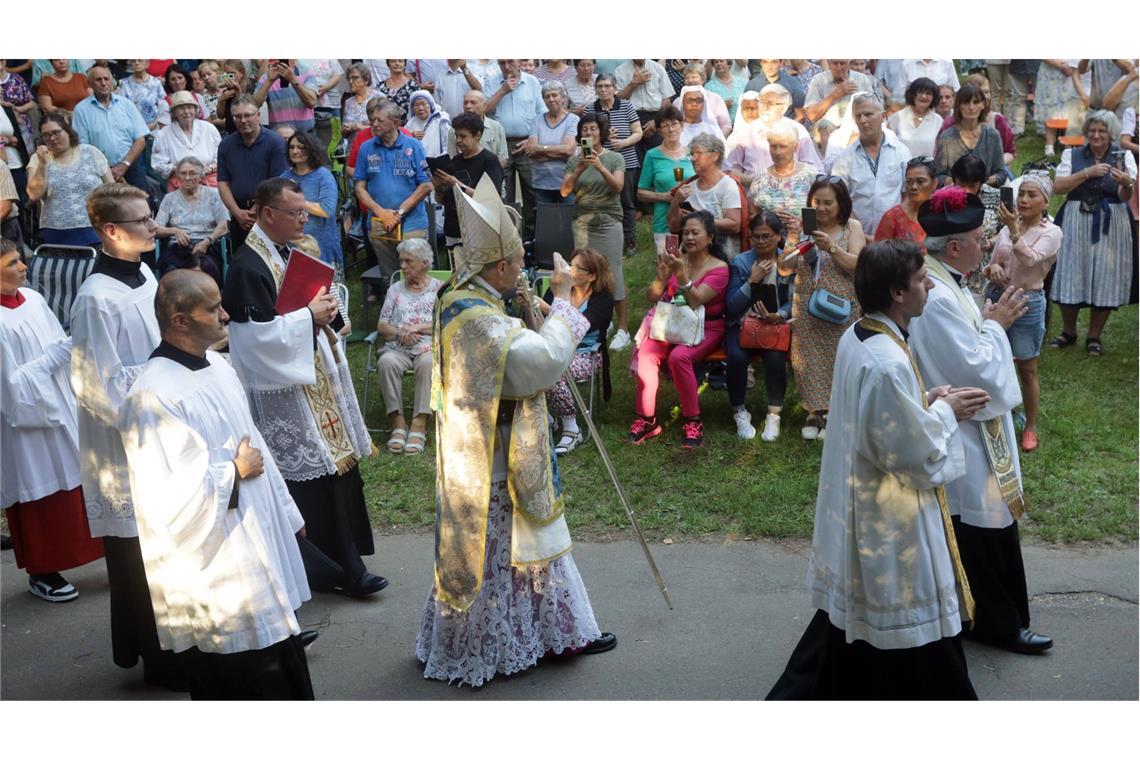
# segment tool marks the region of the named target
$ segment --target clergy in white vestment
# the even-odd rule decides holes
[[[545,394],[567,370],[589,322],[570,303],[569,267],[557,253],[550,285],[554,297],[549,317],[537,332],[507,313],[503,292],[515,290],[523,261],[523,248],[514,222],[489,177],[483,177],[471,198],[456,189],[455,196],[463,241],[452,286],[437,305],[433,338],[433,408],[436,413],[436,491],[437,505],[435,581],[427,599],[416,644],[416,655],[425,665],[425,677],[479,687],[499,673],[510,674],[532,667],[545,654],[601,653],[616,647],[616,636],[599,631],[585,587],[574,562],[556,461],[550,439]]]
[[[121,408],[120,427],[130,470],[130,488],[161,648],[177,653],[188,679],[192,699],[314,699],[295,609],[311,597],[296,535],[305,524],[250,414],[247,397],[233,369],[220,354],[206,349],[226,336],[226,317],[215,280],[199,270],[177,270],[162,278],[154,305],[163,339],[141,371]]]
[[[131,668],[142,658],[145,681],[183,690],[186,683],[169,653],[163,653],[159,645],[138,541],[125,454],[117,425],[121,405],[142,366],[161,339],[154,311],[155,278],[148,267],[142,266],[141,254],[153,250],[156,228],[145,192],[120,182],[95,188],[88,197],[87,214],[103,245],[90,275],[80,286],[70,313],[72,340],[71,383],[77,400],[79,446],[83,493],[92,535],[103,539],[110,594],[113,661],[120,667]]]
[[[965,286],[964,277],[981,265],[984,207],[977,198],[954,186],[941,189],[919,208],[918,220],[926,233],[927,266],[935,283],[925,312],[913,325],[913,347],[920,369],[931,384],[971,385],[986,389],[992,401],[961,429],[968,467],[964,476],[946,487],[963,561],[977,602],[977,621],[969,636],[1012,651],[1029,654],[1043,652],[1054,644],[1051,638],[1031,631],[1028,595],[1017,522],[1025,510],[1018,450],[1011,412],[1023,401],[1006,331],[1027,309],[1023,292],[1010,286],[996,302],[988,302],[981,310]]]
[[[16,566],[29,574],[29,592],[49,602],[68,602],[78,597],[78,590],[59,573],[103,557],[102,541],[91,537],[80,482],[76,405],[69,379],[71,342],[41,295],[25,286],[27,269],[16,243],[5,239],[0,242],[0,495],[12,540]]]
[[[814,615],[768,699],[975,699],[960,638],[964,622],[971,618],[973,603],[954,539],[943,487],[966,471],[960,425],[989,400],[979,388],[926,387],[908,347],[908,328],[923,310],[931,286],[919,247],[911,241],[890,240],[870,245],[861,252],[854,276],[855,289],[865,317],[846,330],[839,342],[831,393],[831,420],[822,455],[809,576]]]
[[[262,182],[255,195],[256,224],[231,258],[222,301],[229,316],[229,352],[231,363],[248,394],[252,414],[305,521],[308,539],[322,557],[308,565],[310,586],[317,591],[336,591],[358,598],[376,593],[387,585],[386,579],[368,572],[360,556],[375,553],[358,461],[374,452],[353,388],[344,345],[329,326],[338,313],[335,295],[320,293],[308,305],[282,315],[275,306],[289,255],[320,257],[316,241],[302,232],[308,214],[301,186],[289,179],[275,178]]]

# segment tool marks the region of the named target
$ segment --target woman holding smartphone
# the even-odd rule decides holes
[[[680,140],[682,129],[683,116],[675,106],[669,105],[657,112],[654,122],[657,130],[663,138],[662,144],[647,151],[638,184],[637,198],[640,203],[653,203],[653,215],[652,230],[658,256],[664,252],[666,237],[669,232],[668,213],[672,195],[682,182],[695,174],[690,154]]]
[[[609,141],[609,122],[606,115],[587,112],[577,123],[577,137],[579,146],[567,162],[560,192],[563,198],[574,195],[573,230],[576,249],[593,249],[605,257],[613,274],[614,281],[613,296],[617,327],[614,342],[623,334],[628,345],[628,313],[623,271],[623,212],[621,195],[624,184],[625,160],[622,154],[604,147]]]
[[[814,246],[792,260],[796,267],[792,314],[796,321],[796,337],[791,346],[791,358],[801,401],[809,415],[800,433],[805,440],[824,438],[835,357],[839,340],[846,328],[862,317],[854,290],[853,277],[858,255],[867,242],[860,222],[852,217],[852,202],[845,182],[839,177],[818,174],[806,198],[815,213],[816,229],[809,229],[810,218],[805,221],[805,232],[813,238]],[[812,315],[807,308],[811,297],[818,288],[850,303],[851,311],[846,323],[836,324]]]

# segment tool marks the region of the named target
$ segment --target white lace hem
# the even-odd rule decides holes
[[[543,655],[582,647],[600,636],[586,590],[570,553],[548,563],[512,568],[510,560],[512,509],[504,480],[492,484],[483,584],[477,599],[467,611],[460,612],[437,600],[435,587],[429,592],[416,645],[416,657],[426,664],[424,677],[479,687],[499,673],[509,675],[533,667]]]

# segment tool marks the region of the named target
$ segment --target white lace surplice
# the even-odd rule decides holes
[[[437,600],[434,586],[428,597],[416,645],[416,655],[425,665],[424,677],[479,687],[499,673],[507,675],[531,668],[546,652],[560,653],[567,649],[581,647],[601,636],[585,587],[570,552],[549,563],[511,567],[511,539],[512,509],[506,479],[493,481],[489,511],[483,583],[478,597],[468,610],[462,613]]]

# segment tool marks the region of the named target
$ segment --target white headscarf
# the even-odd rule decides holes
[[[408,110],[412,115],[404,126],[409,132],[423,131],[424,135],[421,140],[427,157],[436,157],[447,153],[447,140],[450,130],[450,117],[440,107],[426,90],[417,90],[410,96]],[[422,120],[415,116],[413,107],[416,100],[421,98],[426,99],[432,112],[426,120]]]
[[[696,85],[685,85],[681,89],[677,102],[677,107],[684,113],[683,102],[684,104],[684,95],[688,93],[699,93],[703,99],[703,109],[701,117],[702,122],[708,123],[717,129],[719,133],[720,126],[711,108],[710,95],[714,95],[702,86]]]

